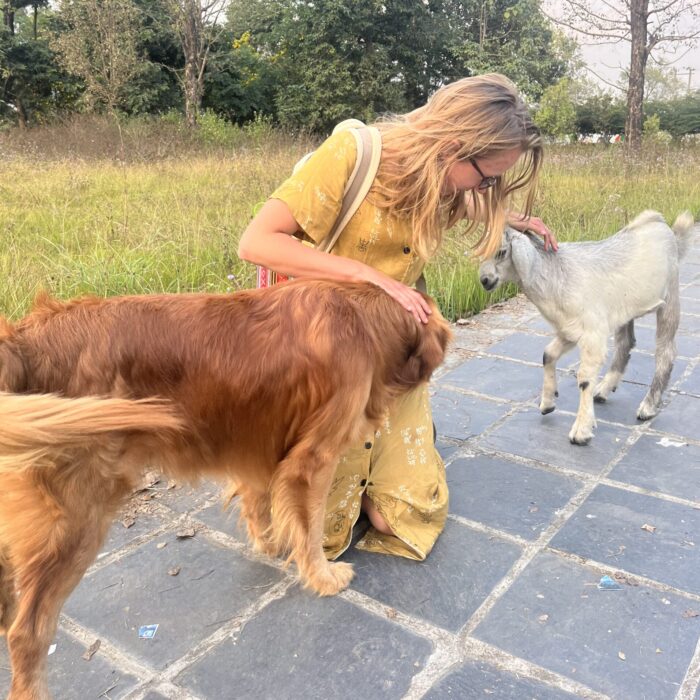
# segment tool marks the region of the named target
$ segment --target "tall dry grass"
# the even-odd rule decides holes
[[[254,269],[236,258],[237,241],[257,204],[265,199],[291,169],[294,162],[314,145],[309,138],[278,133],[262,122],[242,130],[211,118],[197,136],[187,131],[176,118],[133,120],[119,124],[104,118],[83,118],[26,132],[0,131],[0,312],[14,319],[24,314],[40,288],[64,299],[87,293],[102,295],[157,292],[222,291],[253,285]],[[628,160],[617,146],[550,147],[543,175],[538,212],[562,240],[591,239],[609,235],[644,208],[656,208],[669,219],[685,208],[700,212],[700,150],[672,148],[650,149],[643,158]],[[476,312],[495,298],[484,293],[476,278],[474,263],[465,255],[469,244],[455,229],[426,273],[430,290],[450,319]],[[504,289],[496,299],[513,292]]]

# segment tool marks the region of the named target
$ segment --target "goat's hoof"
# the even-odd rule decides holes
[[[354,575],[352,564],[341,562],[329,563],[320,570],[316,570],[309,573],[308,580],[305,581],[305,586],[312,589],[320,596],[329,596],[337,594],[348,586]]]
[[[592,438],[592,436],[585,437],[571,436],[569,438],[571,443],[577,445],[581,446],[585,446],[589,444]]]
[[[594,435],[590,428],[581,428],[575,423],[569,434],[569,439],[572,444],[580,445],[581,446],[588,445]]]
[[[653,418],[657,415],[657,411],[646,411],[640,410],[637,414],[637,419],[640,421],[647,421]]]
[[[606,403],[607,399],[606,395],[598,394],[594,396],[594,402],[599,403]]]
[[[550,406],[542,407],[540,408],[541,412],[542,415],[546,415],[554,411],[556,406],[552,405]]]
[[[559,397],[559,393],[558,390],[554,392],[555,399]]]

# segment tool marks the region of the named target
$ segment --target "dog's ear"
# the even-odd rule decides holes
[[[14,393],[24,391],[27,384],[27,374],[25,364],[20,350],[12,339],[13,331],[12,326],[0,317],[0,391],[10,392]]]
[[[444,360],[447,348],[452,337],[452,333],[447,322],[442,316],[432,300],[427,297],[433,309],[427,324],[419,324],[409,317],[409,321],[414,324],[414,337],[403,366],[399,369],[397,379],[401,385],[409,387],[428,381],[435,370]]]

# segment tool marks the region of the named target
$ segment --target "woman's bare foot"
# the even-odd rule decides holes
[[[368,493],[363,493],[362,498],[362,509],[367,515],[373,527],[380,532],[384,534],[393,535],[392,531],[367,494]]]

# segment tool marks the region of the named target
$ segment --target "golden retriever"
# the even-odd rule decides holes
[[[326,562],[321,545],[324,507],[336,462],[343,451],[376,425],[394,397],[428,379],[444,357],[451,331],[432,301],[431,319],[423,326],[377,286],[300,280],[265,289],[244,291],[231,295],[190,294],[89,298],[63,303],[43,297],[28,316],[13,326],[0,319],[0,631],[6,631],[13,671],[11,700],[44,700],[49,697],[45,665],[61,606],[96,555],[117,509],[134,489],[146,465],[155,463],[172,478],[193,480],[206,475],[230,480],[241,499],[241,510],[254,546],[271,555],[286,553],[296,562],[302,583],[321,595],[333,595],[348,585],[352,576],[351,564]]]

